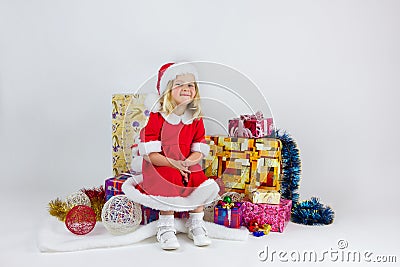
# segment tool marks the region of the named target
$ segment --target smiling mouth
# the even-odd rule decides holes
[[[190,96],[190,94],[182,94],[179,96]]]

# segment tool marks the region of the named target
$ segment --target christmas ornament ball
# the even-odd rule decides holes
[[[225,200],[229,200],[230,202],[228,203],[237,202],[241,202],[243,199],[245,195],[243,193],[239,193],[232,191],[233,192],[228,192],[224,193],[221,197],[222,200],[226,202]]]
[[[90,198],[83,192],[81,190],[70,195],[66,198],[66,202],[69,208],[73,208],[75,206],[80,205],[91,206]]]
[[[223,199],[223,202],[225,202],[229,204],[233,201],[232,200],[231,197],[227,195],[227,197],[226,195]]]
[[[119,235],[128,233],[134,231],[139,225],[142,219],[142,212],[140,204],[135,203],[129,199],[124,195],[116,195],[109,199],[105,204],[102,210],[102,214],[101,215],[103,224],[108,231],[113,234]]]
[[[66,215],[65,224],[68,230],[75,234],[80,235],[84,235],[92,231],[95,226],[96,222],[96,215],[92,208],[84,205],[77,205],[72,208]]]

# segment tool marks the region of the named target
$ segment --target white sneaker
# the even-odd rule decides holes
[[[209,245],[213,242],[211,240],[207,235],[207,231],[205,227],[203,218],[204,214],[203,212],[199,213],[190,213],[189,219],[187,220],[186,225],[189,229],[188,230],[188,238],[192,239],[193,240],[195,245],[200,247]]]
[[[158,225],[157,240],[160,244],[162,249],[167,250],[174,250],[179,248],[180,246],[176,236],[176,230],[174,227],[174,216],[172,215],[160,215],[159,218]]]

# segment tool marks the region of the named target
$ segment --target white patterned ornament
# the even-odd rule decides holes
[[[103,207],[101,216],[103,224],[108,231],[113,234],[117,235],[126,234],[135,231],[139,225],[142,219],[142,214],[141,205],[133,202],[124,195],[116,195],[111,198],[107,201]]]
[[[66,202],[69,208],[71,209],[74,207],[79,205],[83,205],[91,207],[91,204],[90,199],[84,192],[80,191],[77,192],[70,195],[66,198]]]

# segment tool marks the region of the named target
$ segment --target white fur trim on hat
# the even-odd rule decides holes
[[[185,197],[173,197],[159,196],[147,195],[142,193],[134,187],[143,181],[143,177],[140,173],[140,175],[136,175],[129,178],[124,182],[122,186],[122,190],[128,198],[135,202],[143,205],[157,210],[172,211],[186,211],[195,209],[200,206],[209,204],[218,198],[219,186],[213,179],[209,179],[204,182],[193,191],[189,196]]]
[[[198,73],[194,65],[190,63],[186,63],[185,62],[181,63],[176,63],[167,68],[162,76],[160,80],[160,94],[161,96],[166,89],[168,82],[175,79],[177,75],[189,74],[193,74],[195,78],[196,82],[197,81],[199,80]]]
[[[139,150],[139,152],[141,156],[148,155],[153,152],[161,152],[161,141],[151,141],[147,142],[142,142],[138,144]]]
[[[209,155],[210,147],[209,145],[204,143],[196,142],[197,143],[192,143],[191,147],[191,151],[194,152],[201,152],[206,158]]]

